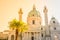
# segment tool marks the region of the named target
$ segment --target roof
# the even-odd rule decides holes
[[[3,32],[0,32],[0,39],[6,39],[8,36],[8,34],[4,34]]]
[[[28,17],[30,17],[34,15],[35,16],[39,16],[40,18],[40,12],[36,10],[36,8],[34,4],[33,6],[33,10],[30,11],[28,15]]]

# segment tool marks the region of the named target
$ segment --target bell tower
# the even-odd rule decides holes
[[[45,5],[43,12],[44,12],[45,20],[45,25],[48,25],[48,18],[47,14],[48,10]]]
[[[18,13],[19,15],[19,21],[21,21],[22,20],[22,16],[23,12],[22,13],[22,9],[21,7]]]
[[[45,5],[43,12],[44,12],[45,24],[45,36],[46,40],[50,40],[50,30],[48,24],[48,15],[47,14],[48,10],[46,6]]]

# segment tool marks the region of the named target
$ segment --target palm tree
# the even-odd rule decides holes
[[[21,39],[22,40],[22,32],[27,29],[26,25],[27,26],[24,22],[16,20],[17,19],[13,19],[13,20],[9,22],[9,27],[14,30],[15,28],[16,32],[16,39],[14,40],[17,40],[18,35],[18,31],[19,33],[20,31]]]

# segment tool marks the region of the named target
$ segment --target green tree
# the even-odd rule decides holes
[[[20,36],[21,40],[22,40],[22,32],[26,30],[27,30],[27,23],[26,25],[23,21],[19,21],[15,19],[13,19],[13,20],[9,22],[9,27],[14,30],[17,30],[15,31],[16,33],[16,39],[14,40],[17,40],[18,34],[20,31]]]

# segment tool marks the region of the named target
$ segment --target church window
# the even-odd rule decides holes
[[[43,30],[43,28],[40,29]]]
[[[34,37],[32,35],[31,40],[34,40]]]
[[[54,27],[54,30],[56,30],[56,27]]]
[[[40,35],[43,37],[43,34]]]
[[[33,19],[32,24],[35,24],[35,20],[34,21]]]
[[[11,38],[11,40],[14,40],[14,35],[12,35]]]
[[[55,21],[52,22],[55,23]]]

